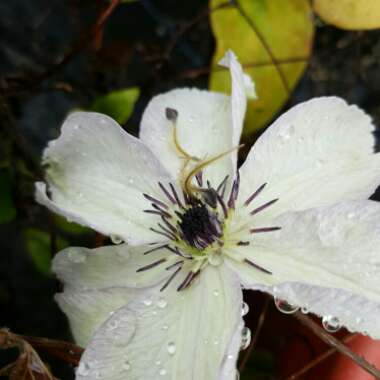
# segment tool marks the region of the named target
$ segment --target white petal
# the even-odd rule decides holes
[[[114,288],[108,288],[97,290],[84,290],[70,289],[56,295],[55,298],[60,307],[67,316],[69,320],[72,333],[77,344],[83,347],[87,345],[94,332],[111,316],[114,311],[131,301],[141,290],[136,289]]]
[[[232,83],[231,106],[233,130],[233,144],[236,145],[239,143],[241,134],[242,132],[244,119],[247,105],[247,97],[252,98],[256,98],[256,94],[254,84],[251,78],[246,74],[244,74],[243,70],[234,53],[230,49],[219,63],[219,64],[230,69]]]
[[[102,114],[78,112],[70,115],[62,126],[62,134],[58,139],[50,142],[44,153],[43,161],[47,167],[47,176],[48,188],[51,200],[46,196],[46,188],[41,184],[37,184],[37,200],[54,211],[62,214],[68,218],[89,226],[107,235],[113,234],[133,243],[152,241],[158,238],[149,229],[154,223],[153,215],[144,213],[144,209],[149,208],[149,203],[143,196],[143,192],[159,198],[164,196],[159,190],[158,181],[167,183],[171,178],[149,149],[137,139],[126,133],[114,120]]]
[[[108,380],[135,380],[139,379],[154,380],[160,379],[185,380],[235,379],[235,373],[225,366],[228,359],[236,364],[238,349],[235,344],[231,352],[229,346],[241,322],[240,310],[242,300],[240,286],[235,277],[227,268],[220,267],[220,269],[208,267],[201,274],[198,281],[182,292],[177,292],[174,286],[170,286],[161,294],[154,288],[147,290],[146,294],[118,310],[95,334],[82,357],[80,366],[77,372],[77,380],[92,379],[97,374]],[[219,370],[224,367],[232,375],[221,377]],[[109,329],[118,324],[118,329]]]
[[[233,253],[242,255],[273,274],[266,274],[255,269],[248,265],[230,263],[238,272],[243,283],[248,287],[267,291],[319,315],[330,315],[336,317],[351,330],[369,334],[373,337],[380,339],[380,204],[372,201],[358,201],[354,202],[346,202],[330,207],[283,214],[273,222],[283,228],[279,231],[253,235],[250,246],[240,248]]]
[[[154,97],[148,105],[143,115],[140,130],[140,139],[157,155],[174,178],[185,174],[184,165],[186,160],[175,144],[173,123],[167,119],[165,109],[170,108],[174,109],[179,113],[176,124],[177,140],[180,146],[188,155],[197,157],[202,160],[209,158],[229,150],[233,147],[229,97],[225,95],[202,90],[185,88],[170,91]],[[210,165],[204,171],[204,177],[216,186],[223,180],[225,176],[233,172],[231,157],[236,157],[236,150]]]
[[[328,205],[344,200],[366,199],[373,193],[380,182],[380,154],[374,154],[374,127],[369,116],[357,107],[348,105],[341,99],[332,97],[314,99],[296,106],[282,116],[264,132],[253,147],[241,169],[241,189],[238,201],[243,202],[260,186],[267,182],[265,190],[260,195],[261,204],[279,197],[278,202],[265,212],[268,218],[288,210],[297,210]]]
[[[134,247],[123,244],[114,246],[102,247],[94,249],[90,249],[78,247],[72,247],[65,249],[57,254],[54,258],[52,268],[62,282],[67,286],[71,288],[82,289],[102,289],[112,287],[132,287],[137,288],[150,286],[159,282],[170,274],[165,268],[170,264],[174,255],[164,249],[159,249],[145,255],[143,254],[156,246],[142,246]],[[167,264],[163,263],[145,271],[137,272],[137,270],[156,261],[162,259],[168,259]]]

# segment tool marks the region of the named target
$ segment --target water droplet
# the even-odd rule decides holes
[[[76,263],[82,263],[86,261],[86,257],[87,258],[85,253],[77,249],[70,249],[68,252],[68,257],[71,262]]]
[[[76,123],[73,127],[74,130],[77,130],[79,127],[78,123],[77,125]]]
[[[161,365],[161,361],[159,360],[158,360],[154,363],[158,366]]]
[[[168,324],[167,326],[166,324],[162,326],[162,328],[164,331],[168,330],[169,326],[168,328]]]
[[[341,326],[339,319],[330,315],[328,316],[324,316],[322,319],[322,324],[326,331],[333,333],[339,330]]]
[[[249,311],[249,307],[247,303],[245,302],[243,302],[241,311],[241,315],[243,316],[247,315],[247,314]]]
[[[361,317],[357,317],[355,320],[355,321],[357,324],[361,324],[363,320],[363,318]]]
[[[303,314],[307,314],[308,313],[308,309],[305,307],[303,307],[300,309]]]
[[[251,331],[248,327],[244,326],[242,330],[242,338],[241,343],[240,350],[244,350],[250,345],[251,339]]]
[[[87,362],[83,361],[82,360],[79,364],[79,366],[77,368],[76,373],[81,376],[87,376],[90,372],[90,366]]]
[[[120,244],[124,241],[123,240],[120,236],[116,235],[110,235],[110,237],[111,241],[115,244]]]
[[[160,377],[161,376],[165,376],[167,372],[163,367],[159,372]]]
[[[144,305],[148,306],[152,305],[152,300],[148,298],[148,299],[143,300]]]
[[[174,342],[169,342],[167,346],[167,350],[170,355],[174,355],[176,351],[176,346]]]
[[[112,319],[107,323],[106,327],[107,331],[112,331],[116,329],[119,325],[118,321],[116,319]]]
[[[216,266],[218,266],[222,264],[224,260],[223,259],[222,255],[219,253],[213,253],[208,256],[208,261],[211,265]]]
[[[299,308],[300,307],[296,306],[290,304],[285,300],[275,297],[274,299],[277,309],[283,313],[287,314],[291,314],[296,312]]]
[[[219,296],[219,291],[218,290],[214,290],[213,293],[214,296],[217,297]]]
[[[233,360],[234,359],[234,355],[230,354],[227,356],[228,361],[229,360]]]
[[[131,365],[129,361],[127,360],[125,360],[122,365],[122,369],[125,371],[129,371],[131,369]]]
[[[128,183],[132,185],[133,183],[134,185],[134,179],[133,178],[129,178],[128,181]]]
[[[351,212],[347,214],[347,218],[350,219],[354,218],[355,217],[355,213],[353,212]]]
[[[162,309],[166,307],[167,305],[167,301],[163,298],[159,298],[157,302],[157,306]]]
[[[216,346],[220,345],[219,344],[219,340],[218,339],[214,339],[213,344]]]

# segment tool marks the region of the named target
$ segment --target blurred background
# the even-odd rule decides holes
[[[116,119],[128,132],[137,135],[142,112],[152,96],[176,87],[197,87],[229,92],[228,73],[215,65],[227,49],[232,48],[256,83],[259,100],[249,103],[244,133],[245,149],[240,152],[242,161],[256,139],[277,115],[297,103],[320,95],[338,95],[364,108],[379,126],[380,114],[380,39],[380,6],[374,1],[355,1],[360,5],[353,10],[349,0],[342,1],[338,7],[325,1],[289,0],[190,1],[182,2],[171,0],[106,1],[76,0],[14,0],[0,2],[0,326],[8,327],[13,333],[67,341],[71,341],[67,320],[53,300],[53,294],[60,290],[60,285],[50,271],[50,259],[59,249],[71,245],[93,247],[110,243],[105,237],[53,215],[35,203],[33,196],[33,183],[44,176],[39,157],[48,141],[58,136],[61,123],[69,112],[75,109],[93,110],[106,113]],[[371,379],[360,369],[335,353],[303,374],[296,373],[328,350],[328,346],[291,316],[280,313],[266,296],[255,292],[245,292],[245,298],[250,310],[244,318],[254,335],[260,318],[263,324],[254,347],[241,353],[241,379]],[[60,359],[45,347],[36,349],[57,379],[74,379],[73,365],[68,360]],[[367,338],[353,337],[350,345],[380,364],[380,346]],[[17,349],[0,350],[0,369],[18,358]],[[347,337],[349,332],[341,330],[335,335],[339,338]]]

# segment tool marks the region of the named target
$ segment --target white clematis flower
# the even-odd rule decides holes
[[[142,117],[140,139],[133,138],[107,116],[83,112],[71,114],[63,125],[61,137],[50,143],[44,153],[48,185],[37,183],[37,200],[52,210],[80,223],[123,240],[126,244],[95,249],[70,248],[60,252],[54,260],[53,269],[65,284],[65,291],[57,296],[57,301],[68,316],[77,343],[87,347],[77,371],[77,379],[152,379],[190,380],[235,379],[237,358],[243,334],[241,283],[246,288],[259,289],[356,331],[380,338],[380,204],[367,200],[377,187],[380,176],[380,154],[374,154],[373,126],[369,117],[360,109],[334,97],[317,98],[296,106],[281,117],[261,135],[238,173],[236,168],[237,148],[246,109],[246,93],[254,93],[234,55],[229,51],[222,63],[230,68],[232,80],[232,97],[195,89],[178,89],[153,98]]]

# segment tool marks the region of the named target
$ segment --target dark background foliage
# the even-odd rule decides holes
[[[102,1],[56,0],[14,0],[0,2],[0,193],[3,208],[14,206],[0,226],[0,326],[6,326],[16,333],[71,340],[66,318],[52,299],[61,286],[48,271],[49,257],[37,258],[32,255],[28,240],[32,239],[37,249],[47,249],[47,255],[54,254],[62,238],[69,244],[92,247],[107,242],[100,236],[88,231],[80,233],[62,228],[48,212],[33,201],[33,182],[43,176],[39,162],[41,151],[48,141],[58,135],[60,126],[67,113],[75,108],[88,108],[98,96],[120,88],[135,86],[140,89],[140,95],[132,115],[122,127],[136,135],[142,112],[150,98],[156,94],[175,87],[192,86],[207,88],[207,72],[215,45],[207,14],[207,1],[143,0],[123,3],[117,7],[107,21],[104,28],[94,34],[94,26],[106,4]],[[340,95],[352,103],[357,103],[372,115],[378,126],[380,119],[380,32],[346,32],[322,24],[319,20],[314,20],[317,26],[313,53],[307,70],[285,108],[318,95]],[[249,360],[242,377],[261,379],[284,378],[327,348],[290,317],[281,314],[270,303],[263,329],[256,348]],[[263,295],[251,292],[245,295],[251,309],[246,317],[247,323],[254,332],[265,300]],[[64,362],[42,354],[50,364],[56,377],[63,379],[73,379],[73,369]],[[0,368],[16,356],[15,351],[0,351]],[[46,232],[49,240],[28,232],[31,228]],[[181,36],[181,30],[190,23],[194,24]],[[257,136],[250,136],[246,142],[250,146]],[[292,360],[288,353],[294,349],[296,353]]]

